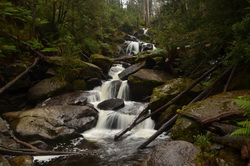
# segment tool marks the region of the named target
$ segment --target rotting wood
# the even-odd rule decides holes
[[[0,94],[1,94],[8,89],[15,83],[20,79],[26,74],[33,68],[36,66],[41,58],[39,57],[37,57],[32,65],[30,66],[23,72],[17,76],[11,81],[5,85],[5,86],[0,89]]]
[[[170,106],[175,102],[177,101],[182,97],[194,87],[204,79],[211,73],[217,69],[223,62],[223,59],[222,61],[216,64],[216,65],[206,72],[195,81],[194,83],[179,94],[168,102],[168,103],[159,108],[155,111],[150,114],[147,115],[141,118],[140,115],[126,128],[122,130],[122,131],[115,135],[114,140],[117,140],[123,135],[137,125],[153,115],[154,115],[159,112],[163,110],[163,109],[167,109]],[[150,107],[150,102],[149,105]]]
[[[231,119],[233,117],[239,117],[243,116],[243,113],[237,112],[225,112],[227,113],[223,113],[216,116],[201,120],[200,122],[204,124],[213,122],[222,120]]]
[[[170,132],[170,130],[179,116],[177,113],[174,117],[173,117],[168,121],[162,125],[160,129],[150,137],[144,143],[138,147],[138,149],[142,149],[144,148],[156,138],[165,131]],[[216,87],[219,83],[223,81],[224,77],[228,74],[231,69],[232,68],[227,68],[214,82],[214,83],[209,86],[201,93],[190,102],[189,104],[191,104],[197,101],[202,100],[207,93]]]

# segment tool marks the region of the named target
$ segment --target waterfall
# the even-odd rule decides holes
[[[112,78],[113,79],[103,82],[101,86],[95,88],[91,91],[89,91],[90,94],[88,98],[88,101],[96,106],[99,103],[105,100],[113,98],[119,98],[124,100],[125,106],[125,107],[116,111],[110,110],[98,110],[99,112],[99,118],[96,126],[94,130],[105,129],[109,130],[112,129],[122,129],[128,126],[132,121],[146,106],[146,104],[137,102],[130,101],[129,86],[126,80],[124,81],[120,80],[118,76],[118,74],[124,70],[124,69],[121,64],[116,64],[110,69],[109,74]],[[153,129],[154,125],[154,123],[151,119],[147,119],[147,120],[136,127],[135,130],[140,129]]]
[[[128,45],[126,51],[126,55],[134,55],[140,52],[139,46],[140,46],[139,42],[131,41]]]

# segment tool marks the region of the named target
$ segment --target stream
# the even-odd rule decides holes
[[[119,73],[124,70],[121,64],[116,64],[110,69],[109,74],[112,78],[112,80],[104,81],[101,86],[97,87],[90,91],[90,95],[88,98],[88,102],[94,105],[99,112],[99,118],[96,127],[83,133],[81,138],[74,139],[68,142],[58,144],[51,147],[51,150],[57,151],[90,152],[88,155],[78,155],[56,156],[34,156],[35,165],[54,166],[79,166],[119,166],[132,166],[137,165],[144,160],[147,154],[151,151],[152,147],[165,141],[168,137],[163,134],[150,144],[148,148],[141,150],[137,150],[137,147],[141,145],[148,138],[155,133],[153,120],[149,119],[146,120],[131,131],[126,133],[119,141],[114,141],[114,136],[120,131],[128,126],[131,122],[147,105],[147,103],[143,103],[132,101],[130,101],[129,87],[126,81],[121,81],[118,76]],[[116,111],[110,110],[103,110],[97,109],[97,104],[103,101],[112,98],[118,98],[123,99],[126,106]]]

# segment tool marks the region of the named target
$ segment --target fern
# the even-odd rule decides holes
[[[242,96],[237,99],[236,102],[237,105],[242,108],[245,109],[245,116],[250,116],[250,95],[245,95],[247,96]],[[241,121],[243,122],[239,122],[238,125],[243,127],[243,128],[235,130],[232,134],[233,135],[237,135],[250,136],[250,121]]]

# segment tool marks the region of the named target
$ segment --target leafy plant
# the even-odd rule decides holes
[[[245,115],[249,117],[250,115],[250,95],[248,95],[244,96],[238,97],[240,98],[236,100],[237,105],[240,106],[240,107],[245,109]],[[239,126],[244,127],[239,129],[238,129],[233,132],[232,135],[237,135],[250,136],[250,121],[243,121],[238,123]]]

